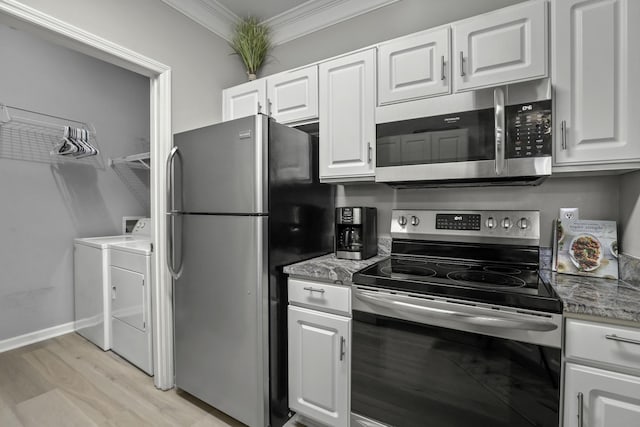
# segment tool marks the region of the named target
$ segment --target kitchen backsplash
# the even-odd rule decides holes
[[[392,209],[421,209],[480,210],[492,209],[501,210],[539,210],[541,215],[541,246],[550,247],[552,242],[552,220],[558,216],[559,207],[579,207],[580,217],[585,219],[617,221],[622,226],[619,216],[619,176],[598,176],[596,177],[576,177],[550,178],[539,186],[529,187],[479,187],[457,188],[413,189],[398,190],[383,184],[338,185],[336,202],[338,206],[370,206],[378,208],[378,236],[389,236]]]
[[[640,259],[623,253],[621,253],[619,257],[619,269],[620,279],[631,284],[640,285]]]

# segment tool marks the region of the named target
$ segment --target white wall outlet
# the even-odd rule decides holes
[[[579,208],[560,208],[559,213],[559,218],[562,220],[567,220],[571,221],[580,219],[579,218]]]

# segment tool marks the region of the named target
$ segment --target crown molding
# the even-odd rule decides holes
[[[314,32],[396,2],[400,0],[311,0],[264,21],[272,30],[272,41],[273,45],[279,45]]]
[[[235,25],[240,18],[227,8],[215,0],[161,0],[165,3],[227,41],[231,41],[233,32]]]
[[[302,4],[264,21],[272,29],[272,45],[279,45],[314,32],[396,2],[401,0],[308,0]],[[172,7],[227,41],[231,41],[234,27],[240,18],[216,0],[161,0]]]

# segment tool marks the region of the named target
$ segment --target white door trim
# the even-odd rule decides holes
[[[171,389],[174,385],[173,360],[173,335],[172,280],[165,263],[166,241],[166,174],[164,161],[167,157],[172,145],[171,116],[171,70],[168,66],[67,23],[14,0],[0,0],[0,12],[27,24],[29,30],[49,38],[54,38],[56,42],[70,48],[149,77],[150,81],[150,102],[151,200],[151,216],[153,220],[152,238],[155,243],[152,259],[152,273],[154,280],[152,291],[153,340],[154,378],[154,385],[161,389]]]

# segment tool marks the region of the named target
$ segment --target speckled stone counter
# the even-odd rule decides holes
[[[350,284],[354,273],[389,256],[391,243],[390,238],[379,237],[378,242],[378,255],[366,260],[358,261],[337,259],[334,254],[330,254],[304,261],[284,267],[284,272],[290,275],[294,276],[333,282],[339,282],[345,284]]]
[[[550,251],[544,249],[541,253],[541,273],[552,285],[563,302],[565,315],[576,314],[597,317],[615,321],[624,321],[639,322],[640,327],[640,283],[631,279],[636,279],[640,270],[640,264],[634,262],[630,263],[626,260],[622,263],[621,276],[630,282],[569,275],[556,273],[544,268],[550,268]],[[363,261],[356,261],[337,259],[334,254],[330,254],[293,264],[284,268],[284,272],[293,276],[332,282],[339,282],[345,284],[350,284],[354,273],[389,256],[390,250],[390,240],[380,237],[378,255]]]
[[[627,283],[621,280],[615,280],[585,277],[554,273],[550,271],[541,271],[542,275],[547,277],[563,302],[565,315],[577,314],[598,317],[613,320],[640,322],[640,286]]]

